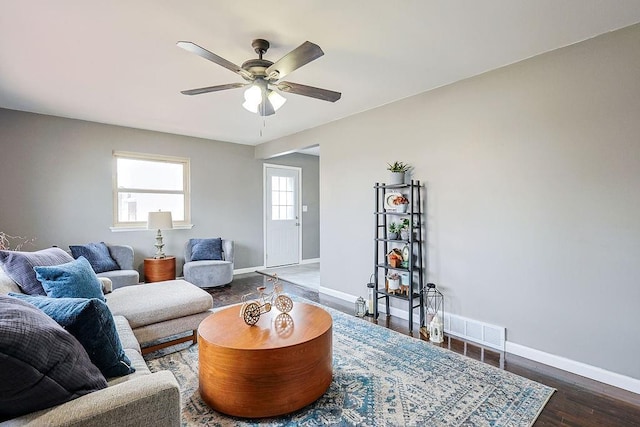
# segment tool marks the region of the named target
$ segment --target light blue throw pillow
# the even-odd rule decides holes
[[[101,284],[87,259],[82,256],[77,259],[67,263],[55,266],[38,266],[34,267],[37,279],[41,282],[47,296],[55,298],[96,298],[104,302],[106,300],[102,292]]]
[[[121,376],[136,372],[129,359],[125,354],[117,332],[112,314],[105,303],[95,298],[91,299],[79,298],[54,298],[42,296],[32,296],[10,293],[9,295],[34,305],[45,313],[75,337],[82,345],[92,361],[99,369],[106,378]]]

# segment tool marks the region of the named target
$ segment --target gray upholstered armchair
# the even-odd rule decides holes
[[[96,275],[99,277],[105,277],[111,279],[113,285],[113,289],[119,288],[125,286],[134,285],[139,283],[139,275],[138,271],[134,269],[134,251],[132,247],[127,245],[119,245],[107,244],[111,256],[116,262],[121,269],[103,272]]]
[[[193,261],[192,258],[194,239],[190,239],[185,246],[185,263],[183,269],[184,280],[203,288],[226,285],[233,280],[234,242],[231,240],[222,239],[222,253],[221,260],[201,260]]]

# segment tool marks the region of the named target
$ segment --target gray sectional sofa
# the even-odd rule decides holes
[[[197,327],[202,320],[211,314],[212,298],[207,292],[183,280],[178,280],[129,286],[113,290],[110,279],[101,279],[108,306],[114,316],[117,332],[125,352],[136,370],[133,374],[109,379],[107,388],[84,395],[78,398],[50,408],[25,415],[0,423],[2,427],[13,426],[179,426],[181,421],[180,414],[180,395],[178,383],[170,371],[150,372],[142,356],[145,352],[167,344],[148,346],[159,339],[181,335],[178,339],[171,340],[169,344],[191,340],[195,341]],[[16,283],[0,268],[0,294],[21,293]]]

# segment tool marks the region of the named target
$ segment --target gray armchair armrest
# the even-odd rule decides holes
[[[222,239],[223,253],[224,260],[229,261],[233,263],[234,261],[234,242],[235,241],[231,240]]]
[[[152,374],[139,376],[99,391],[88,394],[55,407],[29,414],[0,423],[0,426],[61,426],[88,427],[123,426],[142,427],[146,426],[171,427],[179,426],[181,421],[180,406],[180,395],[178,383],[172,373],[168,371],[161,371]]]
[[[113,245],[107,244],[111,256],[119,266],[121,270],[134,270],[134,251],[132,247],[127,245]]]

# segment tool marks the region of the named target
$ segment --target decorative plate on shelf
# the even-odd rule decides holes
[[[397,197],[401,197],[404,195],[398,192],[389,192],[391,193],[386,193],[384,197],[384,206],[385,210],[395,210],[397,205],[393,204],[393,200]]]
[[[410,259],[411,253],[410,249],[408,245],[405,245],[402,250],[402,256],[404,261],[409,261]]]

